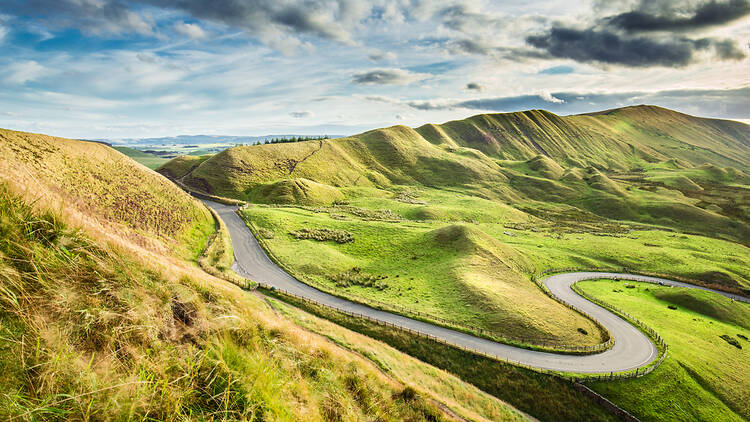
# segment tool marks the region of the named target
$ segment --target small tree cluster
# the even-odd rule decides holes
[[[303,136],[283,137],[268,139],[264,141],[256,141],[253,145],[271,144],[300,142],[318,140],[322,140],[329,139],[328,135],[322,135],[320,136]]]

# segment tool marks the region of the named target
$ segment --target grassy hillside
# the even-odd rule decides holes
[[[607,281],[586,281],[578,284],[583,290],[630,313],[655,329],[669,345],[670,358],[654,372],[642,378],[630,380],[595,384],[594,388],[645,421],[658,420],[695,420],[738,421],[750,419],[750,406],[748,401],[750,361],[750,305],[739,302],[708,292],[635,283],[636,289],[625,289],[622,283]],[[740,347],[733,345],[720,336],[726,336]]]
[[[182,239],[162,226],[146,224],[150,211],[169,219],[178,211],[201,221],[200,204],[161,178],[102,145],[7,131],[0,146],[8,158],[0,175],[0,338],[0,419],[37,420],[118,420],[141,419],[166,420],[423,420],[523,420],[514,409],[449,374],[390,350],[390,362],[406,366],[393,374],[363,356],[300,327],[270,308],[265,300],[200,271],[189,256],[179,253],[205,241],[185,242],[181,248],[166,248],[164,242]],[[141,214],[111,214],[103,207],[122,198],[95,181],[115,183],[129,172],[133,182],[123,194],[162,205],[141,210]],[[218,266],[226,261],[214,247],[206,256]],[[88,196],[81,193],[84,182],[92,183]],[[194,221],[175,219],[189,229]],[[20,171],[9,172],[11,163]],[[340,335],[353,335],[339,328]]]
[[[180,179],[189,173],[204,161],[211,157],[210,155],[197,156],[191,155],[181,155],[156,168],[158,172],[172,179]]]
[[[750,296],[750,127],[741,123],[699,118],[655,107],[639,106],[565,118],[542,110],[486,115],[413,129],[398,125],[336,140],[231,148],[199,163],[180,177],[183,182],[199,190],[254,202],[244,213],[277,258],[303,280],[355,300],[377,301],[481,329],[500,337],[559,345],[593,344],[602,340],[592,322],[550,300],[528,280],[532,274],[548,268],[581,267],[629,268],[691,279],[696,283]],[[672,407],[646,403],[620,384],[601,390],[644,415],[657,415],[660,408],[674,417],[674,407],[688,407],[695,393],[715,404],[717,400],[737,414],[738,395],[706,395],[697,390],[673,388]],[[292,185],[297,178],[314,181],[318,190],[344,195],[315,203],[274,187]],[[690,377],[696,380],[715,379],[709,367],[697,365]],[[722,406],[711,404],[704,413],[687,411],[688,419],[720,414]],[[744,384],[728,374],[725,391],[744,389]],[[686,360],[667,360],[666,367],[682,367]],[[700,308],[687,299],[673,298],[685,307]],[[670,389],[669,381],[659,380],[665,391]],[[718,304],[712,312],[724,312]]]
[[[215,419],[277,420],[446,420],[445,414],[415,391],[386,376],[364,360],[273,316],[256,297],[190,277],[172,279],[95,242],[61,222],[55,214],[39,214],[3,187],[0,191],[0,270],[2,285],[0,297],[0,331],[4,340],[0,349],[0,416],[24,419],[155,419],[160,420]],[[496,412],[508,421],[520,417],[495,401]]]
[[[153,170],[158,168],[165,164],[169,159],[165,158],[152,154],[140,151],[132,148],[119,146],[115,146],[112,148],[118,151],[137,162]]]
[[[750,291],[750,256],[746,247],[732,242],[692,235],[682,235],[635,225],[622,225],[596,220],[566,225],[533,217],[508,207],[504,209],[490,201],[455,192],[427,189],[411,189],[396,193],[344,189],[350,204],[308,208],[252,206],[243,211],[266,238],[265,242],[279,259],[305,280],[350,297],[376,300],[482,329],[507,338],[530,339],[537,343],[568,344],[593,344],[601,341],[592,323],[548,298],[527,277],[546,268],[586,267],[625,267],[705,280],[720,288],[735,291]],[[328,230],[348,234],[354,241],[341,243],[324,237],[300,239],[293,234],[302,230],[317,231]],[[583,328],[589,335],[582,335],[578,328]]]
[[[150,250],[177,252],[180,256],[193,259],[199,255],[214,225],[212,217],[202,204],[190,197],[168,180],[144,168],[108,146],[101,144],[0,129],[0,153],[3,157],[0,167],[0,177],[22,190],[31,200],[39,200],[42,205],[63,209],[75,219],[82,219],[81,223],[99,227],[103,225],[121,235],[127,241]]]
[[[396,126],[341,139],[231,148],[205,160],[178,158],[158,170],[199,190],[254,202],[300,206],[305,209],[254,207],[245,211],[250,221],[273,236],[266,241],[274,253],[300,276],[341,295],[389,303],[485,330],[507,338],[531,339],[538,343],[593,344],[602,341],[592,323],[546,298],[527,278],[546,268],[577,266],[628,267],[686,277],[733,292],[750,292],[747,245],[750,234],[750,175],[730,165],[747,169],[746,157],[750,151],[750,127],[740,123],[702,119],[655,107],[639,106],[588,115],[563,117],[542,111],[487,115],[414,129]],[[293,233],[302,230],[333,230],[349,234],[353,243],[298,239]]]
[[[739,241],[750,239],[750,181],[750,127],[741,123],[699,118],[656,107],[638,106],[587,115],[561,117],[545,111],[534,110],[525,112],[477,116],[440,125],[427,125],[414,129],[402,126],[379,129],[346,138],[285,144],[251,146],[231,148],[203,161],[179,157],[158,170],[171,178],[181,178],[190,186],[213,194],[258,202],[288,203],[288,195],[278,195],[273,187],[300,178],[335,187],[372,187],[389,190],[398,185],[424,186],[467,190],[478,196],[535,211],[540,203],[563,203],[608,219],[634,221]]]

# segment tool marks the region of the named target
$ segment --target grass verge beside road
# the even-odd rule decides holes
[[[735,301],[710,292],[626,281],[581,281],[576,286],[588,294],[620,308],[633,315],[656,330],[669,346],[669,356],[662,365],[652,373],[641,378],[611,382],[591,383],[592,388],[643,420],[741,420],[750,418],[750,404],[747,393],[750,389],[750,343],[742,337],[750,338],[750,305]],[[741,349],[729,343],[723,336],[724,334],[738,343]]]

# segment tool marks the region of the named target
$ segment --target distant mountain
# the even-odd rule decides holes
[[[308,135],[282,134],[276,135],[248,136],[212,135],[182,135],[170,137],[135,138],[100,139],[99,141],[107,142],[119,146],[162,146],[202,144],[226,144],[230,145],[243,144],[253,144],[258,141],[264,142],[268,140],[279,138],[288,138]],[[326,135],[330,138],[339,138],[343,135]],[[325,134],[321,134],[316,136],[322,136]]]

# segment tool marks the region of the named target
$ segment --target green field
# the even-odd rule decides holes
[[[639,283],[604,281],[584,281],[577,284],[583,291],[631,314],[656,330],[669,346],[669,357],[656,371],[642,378],[621,381],[594,383],[592,387],[643,420],[687,420],[740,421],[750,418],[750,377],[750,341],[750,305],[734,301],[709,292]],[[723,334],[740,344],[741,350],[719,336]],[[625,288],[625,284],[636,285],[634,289]]]
[[[129,157],[135,161],[153,170],[158,168],[167,162],[170,158],[165,158],[155,155],[127,147],[114,146],[116,147],[112,148],[120,152]]]
[[[268,237],[265,242],[279,259],[296,272],[339,294],[372,299],[488,330],[502,337],[526,339],[539,343],[590,345],[601,341],[593,324],[544,295],[529,279],[532,274],[548,268],[583,267],[625,267],[697,278],[714,273],[727,273],[744,289],[750,285],[750,259],[746,247],[727,241],[621,224],[586,225],[561,227],[506,207],[487,207],[489,201],[456,193],[423,189],[418,197],[428,201],[444,220],[421,220],[423,205],[399,202],[388,192],[357,189],[351,195],[369,194],[374,196],[353,196],[348,205],[309,208],[253,206],[243,212]],[[298,239],[292,233],[304,229],[313,230],[330,229],[350,234],[355,241],[342,244],[332,240]],[[583,336],[577,328],[582,328],[591,334]]]

